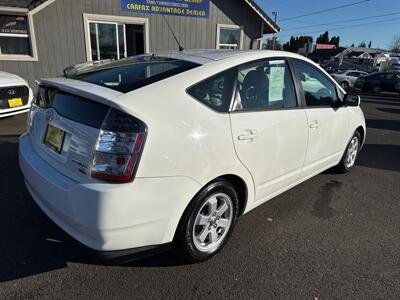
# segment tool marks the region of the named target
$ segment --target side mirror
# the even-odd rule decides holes
[[[360,106],[361,102],[361,100],[360,96],[356,95],[346,94],[343,102],[344,104],[345,105],[355,107]]]

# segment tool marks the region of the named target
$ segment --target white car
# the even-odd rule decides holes
[[[366,136],[366,128],[359,97],[348,95],[316,64],[296,54],[270,51],[194,51],[167,52],[138,56],[110,62],[89,63],[70,68],[65,72],[67,78],[44,79],[39,82],[39,90],[29,117],[29,131],[20,138],[20,164],[28,190],[41,209],[67,233],[83,244],[107,258],[168,248],[173,244],[182,257],[190,262],[202,261],[217,253],[227,241],[239,217],[281,193],[334,166],[343,173],[352,169]]]
[[[30,89],[28,84],[25,80],[20,77],[16,75],[0,71],[0,119],[6,117],[27,112],[29,110],[33,96],[32,90]]]
[[[366,72],[354,70],[345,70],[347,71],[342,71],[331,75],[341,86],[344,90],[350,87],[353,87],[355,83],[360,76],[364,76],[369,74]]]

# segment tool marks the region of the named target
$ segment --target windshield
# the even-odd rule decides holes
[[[66,77],[102,86],[124,93],[130,92],[137,89],[181,73],[199,66],[199,65],[188,61],[152,56],[140,56],[116,61],[106,61],[94,63],[89,63],[86,65],[81,65],[68,70]]]

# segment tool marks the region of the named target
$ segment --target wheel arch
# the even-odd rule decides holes
[[[177,232],[183,219],[184,215],[188,209],[192,202],[201,191],[212,183],[218,180],[225,180],[232,184],[238,194],[239,200],[239,217],[244,214],[246,210],[248,202],[249,194],[248,186],[243,178],[237,175],[233,174],[225,174],[214,178],[205,184],[203,186],[192,198],[187,204],[183,211],[175,228],[175,232],[173,238],[174,242],[177,237]]]
[[[359,132],[361,139],[361,147],[364,144],[365,140],[365,130],[363,126],[358,126],[360,127],[357,127],[355,131]]]
[[[213,180],[223,179],[228,181],[233,185],[235,189],[238,194],[239,200],[239,216],[241,216],[245,211],[247,206],[248,200],[248,188],[246,182],[240,177],[236,175],[232,174],[228,174],[217,177]],[[208,182],[207,185],[209,184]]]

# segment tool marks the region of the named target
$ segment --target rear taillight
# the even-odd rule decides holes
[[[93,157],[91,169],[91,176],[104,181],[119,183],[124,183],[131,182],[134,178],[135,173],[139,163],[140,158],[143,148],[146,136],[146,127],[144,123],[134,117],[115,109],[111,109],[102,125],[96,145]]]

